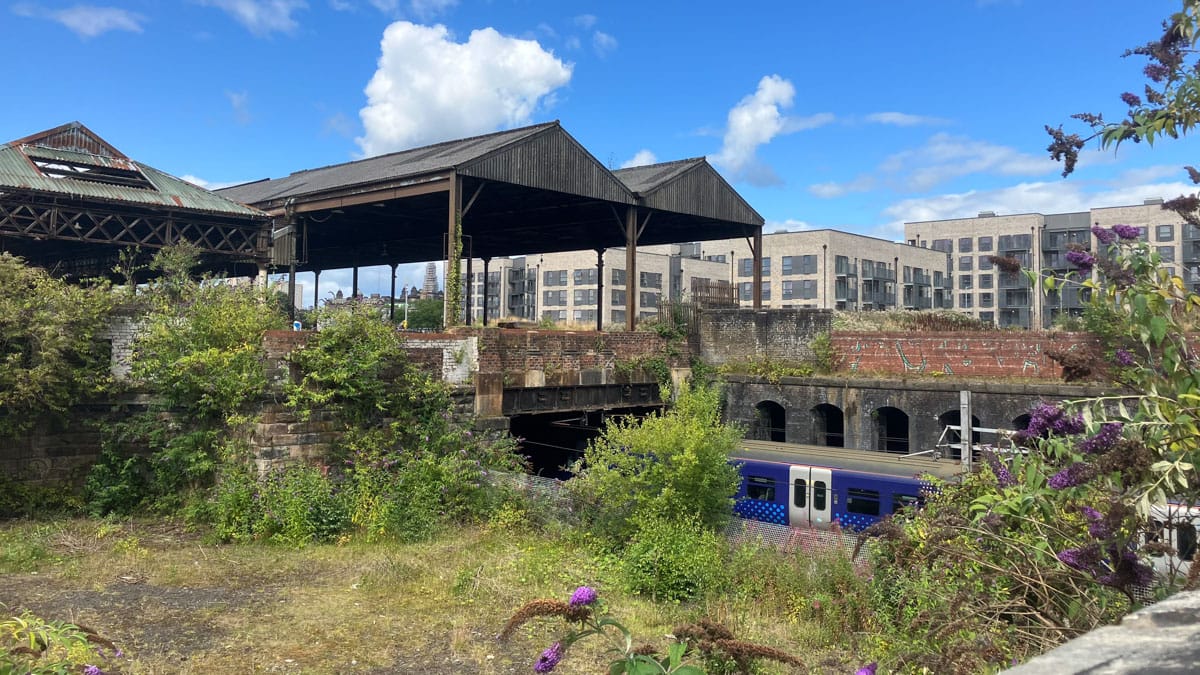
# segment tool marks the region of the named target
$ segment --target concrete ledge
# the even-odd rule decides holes
[[[1013,675],[1038,675],[1047,673],[1103,675],[1133,673],[1200,673],[1200,592],[1192,591],[1178,594],[1127,616],[1117,625],[1102,627],[1067,643],[1020,666],[1002,672]]]

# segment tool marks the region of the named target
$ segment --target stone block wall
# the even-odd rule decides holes
[[[655,333],[642,331],[627,331],[613,332],[497,329],[478,332],[479,373],[508,375],[514,386],[526,382],[528,372],[542,373],[543,384],[525,384],[531,386],[605,383],[621,364],[635,362],[640,359],[663,355],[669,351],[667,341]],[[687,344],[675,345],[671,360],[673,365],[686,364],[690,355]],[[599,374],[602,381],[592,381]]]
[[[810,360],[813,354],[810,344],[813,338],[830,330],[832,315],[830,310],[808,309],[778,309],[757,311],[752,309],[707,309],[700,313],[698,340],[701,359],[712,365],[757,359],[764,359],[793,362]]]
[[[1047,356],[1047,351],[1067,351],[1093,348],[1098,344],[1095,338],[1084,334],[1017,331],[987,331],[983,332],[911,333],[907,332],[877,333],[834,332],[831,336],[838,370],[854,373],[885,375],[933,374],[985,378],[1026,378],[1046,380],[1061,380],[1062,368]]]

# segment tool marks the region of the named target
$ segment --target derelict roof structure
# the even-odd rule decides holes
[[[702,158],[610,172],[557,123],[553,122],[442,143],[352,162],[297,172],[280,179],[259,181],[220,190],[221,195],[262,209],[277,217],[276,228],[289,217],[297,235],[295,258],[298,271],[445,259],[452,202],[460,214],[465,256],[480,258],[626,246],[628,209],[639,210],[637,245],[751,236],[764,221]],[[289,264],[287,252],[276,251],[275,264]]]
[[[232,270],[240,263],[266,262],[269,251],[267,234],[268,214],[225,198],[129,158],[77,121],[46,131],[0,145],[0,249],[23,257],[32,263],[71,277],[109,275],[121,248],[136,246],[148,251],[185,239],[200,247],[206,267]]]

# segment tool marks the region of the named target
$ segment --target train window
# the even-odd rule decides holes
[[[1197,546],[1197,531],[1195,526],[1189,522],[1181,522],[1176,525],[1176,545],[1179,559],[1185,561],[1193,560]]]
[[[794,506],[798,508],[805,508],[807,503],[807,481],[803,479],[796,479],[794,482],[794,486],[793,490],[794,494]]]
[[[848,496],[846,508],[848,512],[857,514],[877,516],[880,514],[879,492],[876,490],[869,490],[858,488],[849,488],[847,492]]]
[[[813,509],[819,511],[824,511],[827,507],[827,486],[825,481],[813,481]]]
[[[767,501],[774,501],[775,497],[775,488],[774,481],[770,478],[754,476],[748,476],[746,485],[747,497],[751,499]]]
[[[920,498],[916,496],[903,494],[893,494],[893,504],[892,513],[895,513],[906,507],[917,507],[920,503]]]

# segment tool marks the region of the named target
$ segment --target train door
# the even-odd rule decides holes
[[[831,503],[833,498],[832,483],[832,473],[830,469],[796,465],[791,465],[789,471],[790,494],[789,507],[789,524],[794,527],[802,527],[807,526],[825,528],[829,526],[831,519]]]

